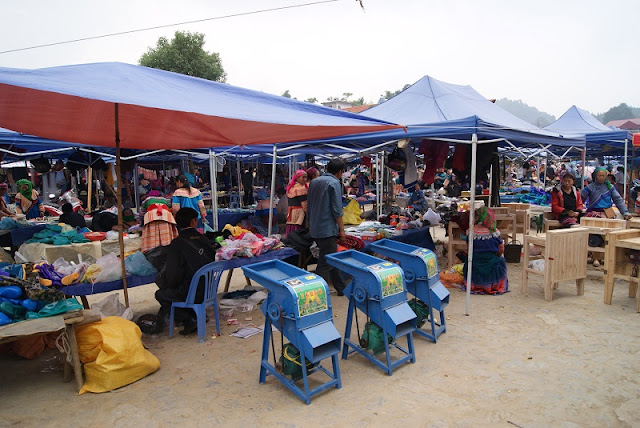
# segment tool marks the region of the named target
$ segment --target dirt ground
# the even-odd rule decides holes
[[[390,377],[360,356],[354,355],[340,362],[343,384],[341,390],[331,389],[313,398],[308,407],[271,376],[264,385],[258,383],[262,335],[240,340],[228,335],[237,328],[222,321],[222,337],[212,338],[215,326],[207,327],[207,342],[200,344],[195,336],[168,338],[167,332],[157,337],[143,336],[143,341],[162,364],[156,373],[111,393],[77,395],[73,382],[63,384],[61,368],[55,366],[58,352],[51,350],[32,362],[9,355],[0,355],[0,426],[78,426],[101,427],[124,426],[148,427],[191,426],[316,426],[535,427],[603,427],[640,426],[640,377],[638,373],[640,314],[635,313],[635,299],[629,298],[626,284],[617,282],[611,306],[603,304],[603,270],[589,269],[584,296],[576,296],[575,283],[561,283],[552,303],[545,302],[539,278],[532,279],[527,296],[520,293],[521,265],[508,264],[511,292],[501,296],[471,296],[471,315],[465,316],[465,294],[453,289],[446,312],[447,332],[434,344],[416,335],[416,363],[400,366]],[[157,310],[154,284],[130,289],[131,305],[137,316]],[[332,293],[334,321],[339,332],[343,333],[348,300]],[[235,314],[242,322],[249,317],[259,326],[264,320],[258,308],[252,312]],[[243,288],[245,279],[237,271],[231,289]],[[445,231],[438,229],[436,233],[441,239]],[[105,296],[93,296],[93,302]]]

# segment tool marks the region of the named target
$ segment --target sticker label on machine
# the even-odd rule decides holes
[[[398,266],[389,262],[386,262],[378,264],[367,267],[379,278],[382,289],[382,298],[400,293],[404,291],[402,272]]]
[[[304,282],[299,279],[293,279],[285,282],[290,285],[296,294],[297,298],[298,316],[303,317],[327,310],[328,308],[326,290],[322,281],[308,282]],[[315,279],[316,277],[311,278]]]
[[[414,250],[412,253],[410,253],[418,256],[422,258],[427,268],[427,274],[429,278],[430,278],[438,274],[438,267],[436,258],[434,253],[426,249],[422,248]]]

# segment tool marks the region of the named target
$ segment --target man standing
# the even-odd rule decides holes
[[[309,218],[310,232],[311,236],[315,241],[319,250],[319,255],[316,273],[335,288],[339,296],[343,295],[345,285],[337,270],[326,263],[325,255],[337,252],[337,237],[345,238],[344,226],[342,215],[342,193],[341,178],[346,169],[344,161],[339,158],[334,158],[327,164],[327,173],[313,180],[309,187],[307,201],[308,201],[307,210]]]
[[[241,178],[242,185],[244,189],[244,195],[243,200],[244,206],[248,206],[254,204],[254,198],[253,194],[254,190],[253,183],[254,178],[253,176],[254,168],[250,166],[247,171],[244,172]]]

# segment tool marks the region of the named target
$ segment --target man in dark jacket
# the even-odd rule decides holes
[[[210,240],[196,230],[198,222],[198,214],[194,209],[185,207],[178,210],[175,217],[176,223],[180,230],[179,235],[168,245],[166,264],[163,275],[156,282],[160,289],[154,294],[161,307],[157,317],[163,324],[165,318],[169,315],[172,302],[185,302],[193,275],[203,266],[215,260],[215,251]],[[175,308],[175,323],[184,322],[184,328],[180,333],[184,335],[191,334],[197,330],[195,314],[191,309]],[[196,292],[195,303],[202,303],[204,295],[204,282],[202,278]]]
[[[67,224],[73,227],[78,227],[82,228],[86,227],[86,223],[83,215],[80,214],[73,211],[73,207],[71,203],[67,202],[62,205],[62,210],[63,214],[59,217],[59,222]]]

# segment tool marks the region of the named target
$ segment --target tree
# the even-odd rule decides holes
[[[349,97],[353,95],[354,94],[346,92],[344,93],[343,94],[343,98],[344,96],[343,101],[344,101],[348,102]]]
[[[411,86],[410,84],[405,84],[401,90],[398,90],[394,92],[386,91],[385,92],[382,96],[384,99],[388,100],[399,94]]]
[[[630,119],[634,117],[632,109],[625,103],[621,103],[620,105],[613,107],[603,114],[601,118],[601,122],[605,124],[613,120]]]
[[[288,89],[280,96],[287,98],[292,98],[292,97]]]
[[[155,49],[149,47],[147,52],[142,55],[139,61],[140,65],[174,72],[220,82],[226,82],[226,76],[218,53],[209,53],[203,49],[205,35],[201,33],[195,33],[176,31],[171,42],[162,36],[158,40]]]
[[[311,97],[313,98],[309,98],[306,100],[305,101],[309,103],[314,103],[314,104],[318,102],[318,99],[315,97]]]
[[[365,104],[365,102],[364,97],[361,97],[352,102],[353,105],[356,106],[361,106]]]

